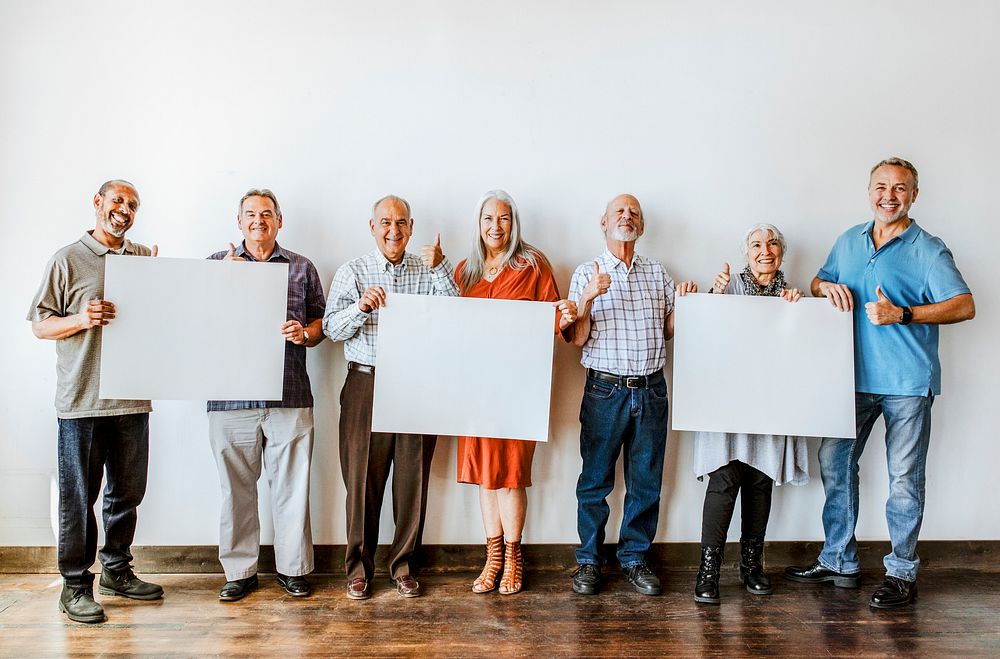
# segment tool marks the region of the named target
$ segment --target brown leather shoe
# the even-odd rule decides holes
[[[393,579],[397,591],[402,597],[411,598],[421,596],[421,588],[417,580],[411,575],[403,575]]]
[[[371,589],[369,580],[362,578],[356,578],[349,580],[347,586],[347,596],[351,599],[359,600],[368,599],[371,595]]]

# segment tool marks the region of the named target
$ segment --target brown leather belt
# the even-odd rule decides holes
[[[371,375],[375,373],[375,368],[376,367],[351,361],[350,361],[348,363],[348,369]]]

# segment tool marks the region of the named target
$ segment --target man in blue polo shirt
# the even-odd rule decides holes
[[[817,561],[807,567],[786,567],[786,579],[809,583],[831,582],[840,587],[858,588],[860,568],[855,535],[859,495],[858,462],[876,419],[883,414],[890,489],[886,515],[892,550],[884,559],[886,578],[869,600],[873,608],[896,608],[914,601],[919,557],[915,551],[925,503],[925,466],[930,436],[931,408],[935,396],[940,393],[940,364],[938,356],[938,325],[970,320],[975,314],[974,300],[945,243],[918,226],[907,214],[918,195],[918,172],[912,164],[897,157],[878,162],[870,171],[869,196],[875,220],[853,227],[841,235],[811,286],[813,296],[825,296],[837,309],[854,312],[856,402],[856,439],[825,438],[818,453],[826,497],[823,513],[825,543]]]

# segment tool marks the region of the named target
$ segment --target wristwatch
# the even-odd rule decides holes
[[[304,329],[303,332],[303,343],[308,343],[310,338],[308,334],[308,331]]]
[[[902,317],[900,321],[900,325],[908,325],[912,321],[913,315],[911,307],[905,305],[902,309]]]

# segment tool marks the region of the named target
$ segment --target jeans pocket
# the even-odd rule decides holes
[[[615,391],[616,386],[596,380],[588,380],[585,387],[585,396],[601,400],[606,400],[611,398]]]
[[[658,400],[666,401],[668,396],[666,382],[662,381],[648,387],[651,398]]]

